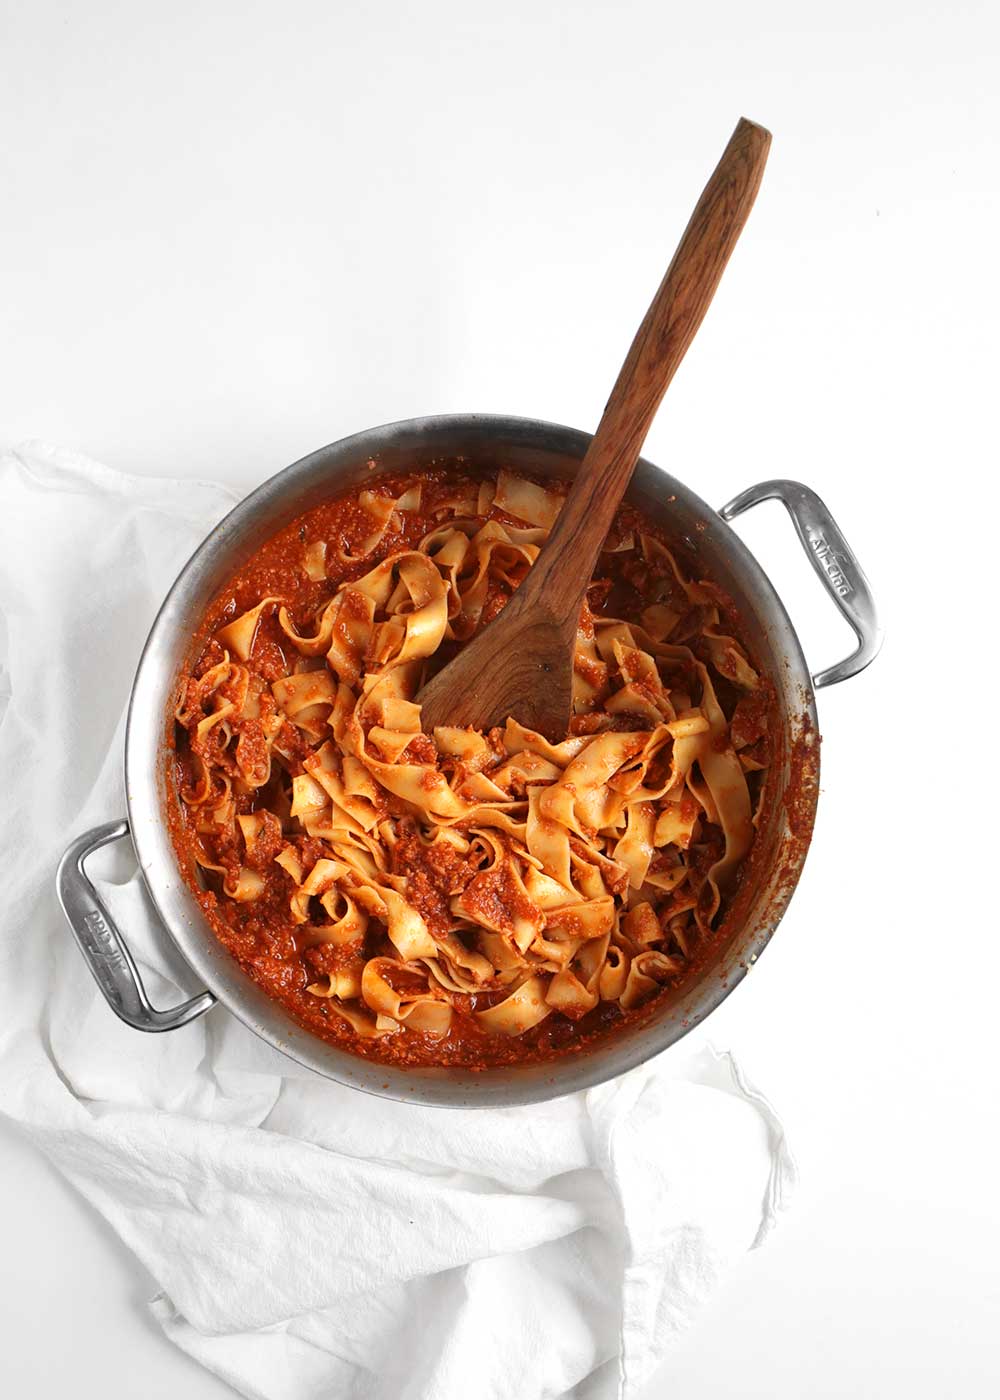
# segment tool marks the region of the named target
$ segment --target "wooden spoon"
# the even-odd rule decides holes
[[[742,118],[701,196],[665,276],[631,346],[597,430],[549,536],[527,576],[495,619],[478,633],[418,694],[423,728],[429,733],[439,724],[488,730],[511,716],[555,742],[567,736],[571,714],[574,647],[580,612],[601,548],[629,482],[654,415],[707,310],[756,197],[771,141],[770,132]]]

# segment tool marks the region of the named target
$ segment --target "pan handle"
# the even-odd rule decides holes
[[[215,996],[207,991],[172,1009],[161,1011],[151,1005],[132,955],[84,868],[85,858],[101,847],[129,834],[128,821],[120,820],[92,829],[76,839],[65,852],[58,866],[56,881],[58,898],[79,947],[108,1004],[120,1018],[135,1029],[150,1032],[159,1032],[180,1028],[215,1005]]]
[[[763,501],[776,499],[782,502],[790,515],[806,553],[832,599],[855,633],[859,643],[854,652],[844,660],[811,676],[816,689],[846,680],[869,665],[881,648],[883,636],[870,586],[854,553],[822,499],[807,486],[792,480],[774,479],[749,487],[722,507],[720,514],[727,522]]]

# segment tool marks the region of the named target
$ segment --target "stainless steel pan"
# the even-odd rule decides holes
[[[750,650],[777,687],[781,718],[770,802],[740,891],[723,923],[711,957],[678,992],[661,997],[644,1015],[593,1047],[550,1062],[480,1072],[430,1068],[404,1070],[365,1060],[305,1032],[245,974],[216,938],[179,872],[165,819],[165,756],[173,686],[208,602],[251,553],[296,516],[331,496],[368,484],[380,474],[416,468],[435,459],[461,457],[476,465],[518,467],[544,477],[571,477],[591,440],[584,433],[536,420],[464,414],[411,420],[366,431],[319,450],[268,480],[232,511],[184,566],[155,619],[139,663],[130,702],[124,749],[128,817],[89,831],[72,843],[60,863],[57,879],[60,901],[85,959],[114,1012],[139,1031],[178,1029],[220,1002],[262,1038],[322,1076],[397,1100],[452,1106],[514,1105],[546,1099],[610,1079],[669,1047],[716,1007],[755,963],[783,914],[806,859],[818,789],[819,756],[814,691],[857,674],[875,657],[881,641],[874,604],[861,567],[820,498],[798,482],[774,480],[749,488],[716,513],[679,481],[641,459],[627,498],[697,556],[699,571],[719,584],[737,601]],[[857,635],[858,646],[849,658],[811,677],[789,617],[766,575],[726,522],[766,498],[783,501],[818,576]],[[208,990],[170,1011],[152,1008],[125,941],[86,874],[83,864],[91,851],[129,834],[163,927]]]

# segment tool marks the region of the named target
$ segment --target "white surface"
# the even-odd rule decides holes
[[[654,427],[647,452],[716,503],[762,476],[798,475],[824,494],[868,568],[890,630],[885,652],[868,674],[822,696],[824,792],[813,852],[790,913],[758,970],[710,1021],[713,1041],[734,1047],[788,1120],[805,1178],[797,1209],[765,1250],[751,1258],[666,1365],[660,1390],[694,1400],[717,1396],[994,1396],[1000,1383],[995,1086],[996,921],[986,834],[997,728],[985,676],[993,631],[987,533],[995,517],[995,385],[998,13],[988,4],[920,5],[603,5],[161,6],[36,4],[2,12],[0,176],[0,442],[43,435],[130,470],[209,476],[248,486],[315,446],[365,425],[414,413],[474,409],[523,412],[589,427],[704,179],[741,111],[771,126],[776,140],[760,201],[713,310]],[[0,1380],[15,1393],[115,1396],[229,1393],[159,1338],[143,1311],[150,1285],[97,1219],[6,1132],[0,1135]],[[817,668],[848,645],[774,505],[739,527],[783,592]]]

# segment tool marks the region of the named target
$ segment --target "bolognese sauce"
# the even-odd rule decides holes
[[[374,476],[368,488],[314,507],[274,536],[231,578],[208,609],[177,688],[170,760],[170,828],[181,867],[216,936],[253,980],[307,1030],[365,1057],[399,1065],[490,1067],[583,1049],[680,985],[703,956],[745,866],[768,773],[774,692],[749,659],[731,602],[631,506],[620,509],[587,595],[576,639],[573,716],[565,740],[554,745],[511,720],[490,732],[441,728],[425,735],[416,698],[422,684],[500,611],[529,570],[561,505],[561,488],[504,470],[486,476],[455,461],[396,476]]]

